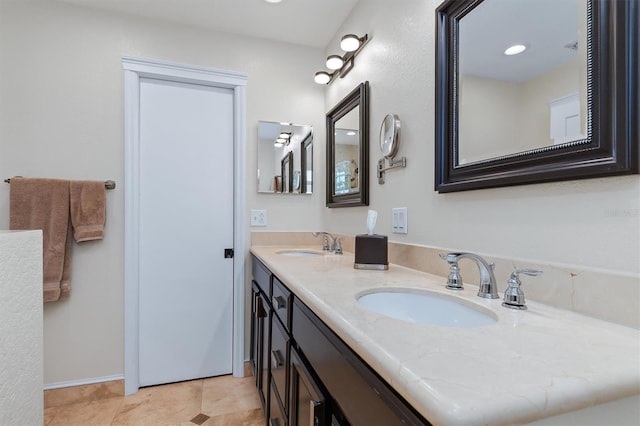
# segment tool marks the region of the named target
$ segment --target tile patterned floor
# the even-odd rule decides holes
[[[231,376],[218,377],[144,388],[139,390],[136,394],[124,397],[112,397],[96,401],[79,403],[46,408],[44,415],[44,426],[50,426],[171,426],[175,425],[188,426],[264,426],[265,422],[257,390],[254,385],[254,377],[235,378]]]

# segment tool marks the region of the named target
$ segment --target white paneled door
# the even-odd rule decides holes
[[[139,386],[145,386],[232,373],[233,258],[225,258],[225,249],[233,247],[234,111],[233,90],[224,88],[146,78],[140,78],[139,137],[139,353]]]

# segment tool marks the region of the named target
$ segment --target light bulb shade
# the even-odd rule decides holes
[[[273,146],[278,148],[283,146],[284,144],[281,142],[276,141],[274,144],[275,145]]]
[[[282,144],[286,142],[287,140],[284,138],[280,137],[276,139],[276,143],[280,143]]]
[[[328,73],[324,71],[320,71],[315,73],[315,77],[314,79],[316,83],[321,84],[328,84],[331,79],[331,75]]]
[[[360,38],[356,35],[352,34],[348,34],[343,36],[341,40],[340,45],[341,49],[346,52],[351,52],[357,50],[360,46],[361,42]]]
[[[290,138],[291,134],[286,132],[281,132],[279,135],[278,139],[282,139],[285,140],[289,138]]]
[[[340,69],[344,65],[344,61],[342,57],[338,55],[331,55],[327,57],[326,64],[327,68],[334,70]]]

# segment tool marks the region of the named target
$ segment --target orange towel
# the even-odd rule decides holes
[[[68,298],[70,294],[70,287],[69,280],[70,274],[71,242],[69,206],[69,181],[54,179],[36,179],[12,177],[10,188],[10,230],[26,230],[41,229],[43,233],[43,253],[44,303]]]
[[[70,195],[70,209],[71,221],[73,226],[74,238],[78,242],[103,239],[104,233],[104,228],[106,212],[106,202],[104,181],[70,181],[69,189]]]

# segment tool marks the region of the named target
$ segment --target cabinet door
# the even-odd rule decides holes
[[[326,402],[326,397],[320,389],[297,353],[295,349],[291,348],[290,355],[291,362],[290,369],[290,426],[325,426]]]
[[[270,380],[269,381],[270,358],[270,319],[271,315],[270,308],[266,296],[261,293],[260,297],[260,301],[263,308],[264,317],[261,320],[261,350],[260,359],[261,361],[259,370],[261,386],[259,387],[265,413],[268,417],[268,403]]]
[[[267,401],[268,391],[268,377],[266,377],[268,366],[268,337],[266,328],[268,320],[268,316],[264,299],[264,295],[255,282],[252,284],[252,302],[251,325],[250,352],[250,362],[255,379],[255,383],[266,415],[268,411]]]
[[[288,335],[274,312],[271,321],[271,327],[270,372],[272,380],[271,386],[275,388],[275,393],[279,398],[286,413],[288,406],[287,394],[288,390],[289,360],[289,340]],[[272,399],[274,393],[272,392]]]

